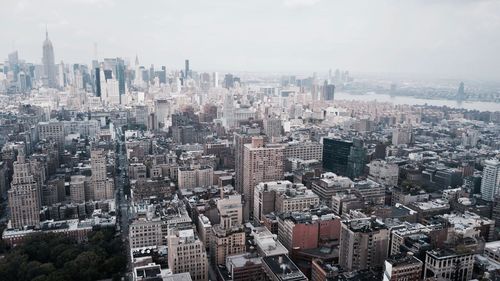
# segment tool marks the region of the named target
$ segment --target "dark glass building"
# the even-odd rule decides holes
[[[100,76],[100,68],[98,67],[96,68],[95,69],[95,93],[97,97],[101,97],[101,93]]]
[[[363,140],[355,138],[353,141],[353,145],[350,149],[350,153],[348,157],[348,168],[347,175],[352,179],[362,176],[364,173],[366,164],[367,150],[364,146]]]
[[[337,139],[323,138],[323,168],[328,171],[336,173],[338,175],[347,176],[348,162],[349,156],[353,142],[349,141]]]
[[[120,101],[122,95],[125,95],[125,64],[123,60],[119,58],[117,59],[116,72],[116,78],[118,81],[119,89]]]

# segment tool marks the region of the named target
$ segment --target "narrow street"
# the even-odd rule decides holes
[[[125,248],[125,252],[127,256],[127,269],[126,280],[131,280],[131,260],[129,244],[128,238],[130,217],[130,198],[126,197],[125,191],[125,187],[128,183],[127,173],[128,169],[128,165],[126,155],[124,154],[125,146],[121,140],[121,136],[117,129],[117,137],[118,139],[116,143],[118,152],[116,154],[116,164],[119,172],[117,173],[115,179],[116,189],[116,203],[119,220],[119,226],[121,238],[124,244]]]

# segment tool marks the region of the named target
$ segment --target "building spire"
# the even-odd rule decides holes
[[[48,40],[48,28],[46,23],[46,40]]]

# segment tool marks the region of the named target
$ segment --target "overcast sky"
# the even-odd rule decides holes
[[[40,63],[46,23],[55,49],[56,61],[89,63],[94,57],[94,43],[98,43],[98,58],[122,56],[133,60],[137,52],[141,64],[166,65],[169,69],[182,68],[184,59],[189,57],[193,69],[271,72],[325,72],[330,68],[341,68],[361,72],[384,73],[415,73],[462,79],[477,78],[500,81],[500,1],[492,0],[242,0],[169,0],[147,1],[107,0],[0,0],[1,15],[0,20],[0,57],[6,58],[8,53],[17,48],[20,58]]]

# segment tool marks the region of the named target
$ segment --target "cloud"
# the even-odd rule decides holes
[[[72,0],[72,2],[79,4],[92,6],[105,7],[111,7],[115,6],[115,1],[113,0]]]
[[[304,7],[311,6],[315,5],[321,1],[322,0],[284,0],[283,4],[287,7],[293,8],[300,7]]]

